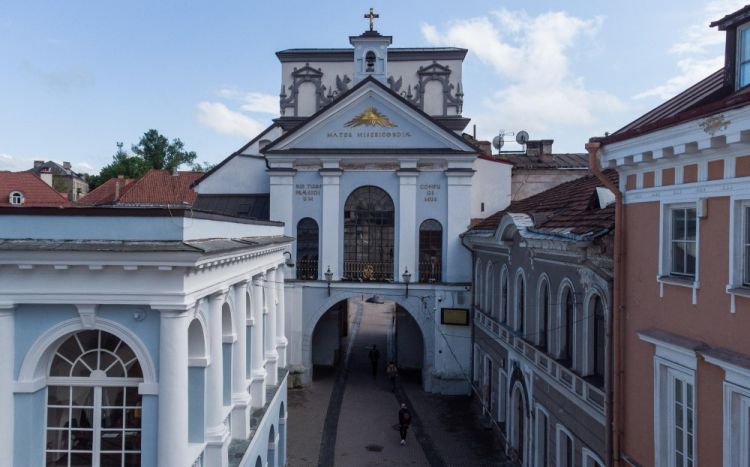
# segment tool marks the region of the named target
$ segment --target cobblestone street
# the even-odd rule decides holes
[[[423,392],[419,380],[419,372],[401,372],[399,388],[393,394],[386,375],[388,326],[390,317],[389,306],[367,304],[353,319],[348,352],[339,369],[314,367],[314,384],[307,388],[289,391],[288,402],[289,406],[288,425],[289,433],[288,466],[394,466],[399,465],[422,466],[498,466],[504,459],[497,438],[493,433],[482,428],[472,401],[466,396],[437,396]],[[406,403],[412,413],[413,421],[404,446],[400,445],[398,426],[398,409],[401,402]],[[368,353],[374,343],[382,350],[377,377],[372,377]]]

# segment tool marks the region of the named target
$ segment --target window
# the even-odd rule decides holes
[[[442,282],[442,243],[443,233],[441,224],[437,221],[433,219],[427,219],[420,225],[419,234],[419,281],[429,283]]]
[[[509,296],[508,292],[509,286],[509,281],[508,272],[506,268],[504,268],[501,274],[501,292],[500,315],[500,322],[506,322],[509,309]]]
[[[344,278],[348,280],[380,280],[393,279],[394,273],[394,203],[386,191],[374,186],[364,186],[353,191],[346,201],[344,209]]]
[[[743,269],[743,286],[747,287],[750,286],[750,205],[743,206],[743,213],[742,211],[743,219],[743,257],[742,261]]]
[[[526,309],[525,304],[526,304],[525,295],[525,282],[524,277],[521,272],[517,277],[516,290],[516,330],[524,334],[524,325]]]
[[[296,277],[298,279],[317,280],[319,272],[318,264],[319,260],[319,230],[317,222],[311,218],[305,218],[300,220],[297,226],[297,254]]]
[[[75,465],[108,466],[140,466],[141,440],[142,396],[138,392],[138,384],[143,381],[142,370],[133,350],[119,338],[105,331],[87,330],[75,334],[62,343],[55,353],[49,368],[47,394],[46,451],[47,465],[71,466]]]
[[[372,51],[368,51],[366,55],[366,72],[374,72],[375,70],[375,65],[376,59],[375,55]]]
[[[482,294],[483,284],[481,262],[478,258],[475,269],[475,278],[474,282],[475,290],[475,306],[481,310],[482,305],[483,293]]]
[[[494,272],[493,265],[492,261],[488,260],[487,268],[485,276],[485,284],[483,288],[484,292],[483,306],[483,310],[489,315],[494,318]]]
[[[572,367],[574,359],[574,322],[575,308],[574,293],[572,287],[566,286],[562,294],[561,315],[560,320],[562,337],[560,342],[558,358],[564,360]]]
[[[9,201],[10,200],[11,205],[19,205],[24,203],[24,197],[22,192],[18,191],[14,191],[10,193]]]
[[[506,372],[502,370],[502,366],[498,373],[498,403],[497,420],[504,428],[506,419],[506,415],[507,393],[508,390],[507,385],[507,377]]]
[[[582,449],[583,463],[583,467],[604,467],[604,463],[600,459],[599,457],[590,450],[585,447]]]
[[[550,465],[549,452],[549,427],[548,414],[541,406],[537,405],[536,424],[536,442],[535,467],[546,467]]]
[[[724,465],[750,467],[750,390],[725,381],[724,386],[724,412],[725,416],[724,425],[725,440]]]
[[[738,30],[738,42],[737,79],[738,88],[740,88],[750,84],[750,27],[746,27]]]
[[[549,330],[550,304],[551,300],[550,299],[549,284],[547,280],[543,278],[540,289],[537,304],[538,302],[538,326],[539,330],[538,335],[538,344],[541,348],[546,350],[548,347],[548,338],[547,334]]]
[[[671,256],[670,267],[670,274],[685,277],[694,278],[696,273],[697,233],[697,220],[695,207],[681,207],[670,209],[671,220],[670,251]]]
[[[693,467],[695,456],[695,407],[694,370],[689,370],[674,362],[656,356],[656,385],[657,397],[655,403],[655,422],[658,435],[657,450],[657,456],[661,465],[672,467]]]
[[[670,371],[669,374],[670,388],[672,392],[670,398],[673,405],[669,428],[672,436],[673,443],[669,450],[674,456],[674,465],[678,467],[692,467],[694,462],[694,400],[693,385],[681,379],[681,375]]]
[[[572,434],[565,428],[561,425],[557,425],[557,466],[562,467],[575,467],[574,459],[575,457],[574,443]]]
[[[604,308],[600,295],[594,295],[591,300],[589,309],[590,315],[593,315],[593,339],[590,341],[593,348],[593,375],[603,380],[606,370],[605,353],[605,332],[606,330]]]

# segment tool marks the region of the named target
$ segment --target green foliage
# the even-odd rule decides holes
[[[151,168],[158,169],[170,169],[174,167],[178,167],[183,164],[189,165],[193,163],[197,157],[196,153],[192,151],[184,151],[184,144],[177,138],[170,143],[167,138],[154,129],[149,129],[141,138],[138,144],[131,147],[133,153],[141,157],[149,162]]]
[[[68,180],[63,177],[57,175],[53,175],[52,186],[57,192],[62,193],[68,193],[70,188]]]
[[[208,162],[204,161],[202,165],[199,163],[193,163],[191,167],[192,170],[196,172],[208,172],[213,169],[216,165]]]

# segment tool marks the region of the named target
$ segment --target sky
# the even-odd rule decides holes
[[[479,139],[491,139],[500,132],[528,131],[531,139],[554,139],[553,152],[582,152],[589,137],[613,132],[723,66],[724,34],[708,24],[744,6],[744,0],[631,0],[627,2],[536,0],[407,1],[401,0],[299,1],[225,0],[217,3],[186,0],[108,2],[89,0],[40,0],[0,2],[0,170],[22,171],[32,167],[34,160],[70,161],[77,172],[96,173],[111,161],[120,141],[128,152],[146,131],[154,128],[170,139],[178,138],[204,162],[219,163],[278,117],[281,68],[274,52],[291,48],[349,48],[348,36],[361,34],[370,25],[364,16],[372,6],[381,17],[375,20],[375,30],[393,37],[393,47],[460,47],[470,49],[463,65],[464,116],[472,119],[465,132],[476,130]]]

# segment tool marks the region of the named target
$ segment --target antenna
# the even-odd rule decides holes
[[[124,142],[117,142],[118,151],[122,151],[123,143]]]
[[[529,135],[527,132],[522,130],[516,135],[516,142],[521,145],[525,145],[527,143],[529,139]]]
[[[498,136],[494,137],[492,141],[493,146],[495,149],[500,150],[504,144],[504,136],[505,134],[504,129],[500,129]]]

